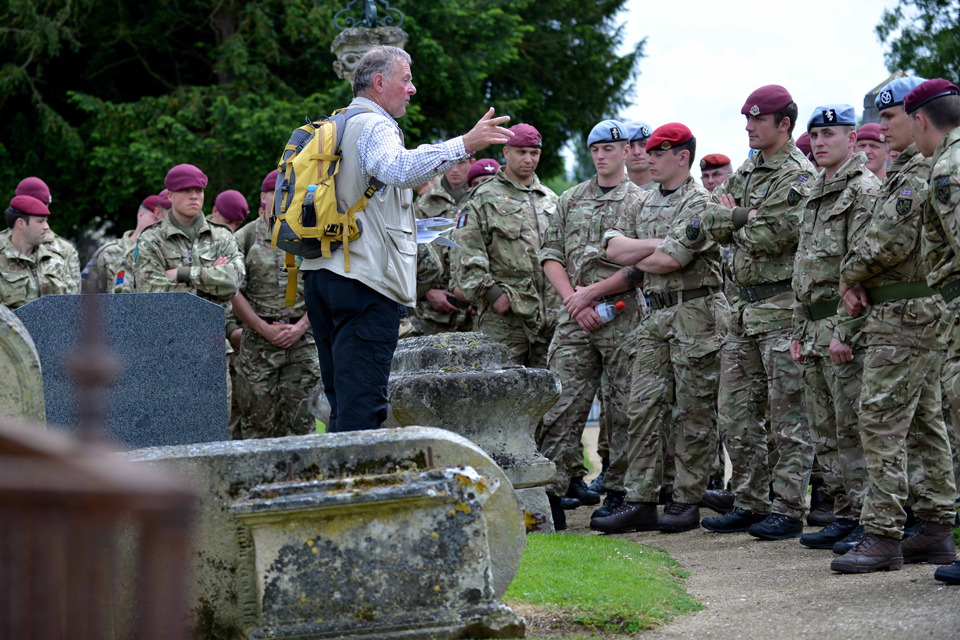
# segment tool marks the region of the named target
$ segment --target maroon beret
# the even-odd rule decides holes
[[[866,123],[857,132],[857,141],[870,140],[876,141],[882,143],[887,141],[884,135],[880,130],[879,125],[875,123]]]
[[[810,136],[808,132],[803,132],[797,139],[795,143],[798,148],[805,156],[809,156],[812,152],[812,148]]]
[[[949,95],[956,95],[960,94],[960,89],[955,85],[944,79],[938,78],[923,81],[904,97],[903,108],[907,113],[911,113],[931,101],[938,98]]]
[[[707,171],[723,167],[731,164],[731,160],[726,156],[722,154],[709,154],[701,159],[700,164],[700,170]]]
[[[29,177],[22,180],[15,189],[15,195],[20,196],[30,196],[46,204],[52,203],[52,199],[50,191],[44,181],[36,177]]]
[[[17,195],[11,201],[9,208],[15,211],[25,214],[35,216],[49,216],[50,212],[46,204],[37,198],[27,195]]]
[[[648,153],[656,149],[667,150],[684,143],[693,138],[693,134],[687,126],[679,123],[670,123],[656,128],[646,143],[646,150]]]
[[[510,128],[514,135],[506,145],[516,147],[541,147],[542,138],[536,128],[529,124],[521,123]]]
[[[219,194],[215,201],[215,205],[219,214],[225,218],[232,221],[243,221],[249,216],[249,206],[243,195],[239,192],[234,190],[228,190]]]
[[[784,108],[792,102],[792,96],[785,88],[779,85],[766,85],[757,89],[749,95],[741,110],[741,114],[756,116],[774,113]]]
[[[206,175],[198,168],[189,164],[181,164],[170,169],[164,180],[164,184],[170,192],[174,192],[194,188],[204,189],[209,181]]]
[[[157,205],[164,209],[172,209],[172,204],[168,196],[168,189],[163,189],[158,196]]]
[[[272,170],[263,180],[261,186],[261,192],[271,192],[275,191],[276,187],[276,181],[279,174],[279,170]]]
[[[467,185],[476,177],[484,175],[494,175],[498,171],[500,167],[499,163],[491,159],[482,159],[473,163],[468,171],[467,180]]]
[[[141,205],[143,208],[151,212],[153,212],[158,206],[158,196],[152,195],[144,199]]]

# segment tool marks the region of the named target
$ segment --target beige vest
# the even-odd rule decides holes
[[[394,301],[407,306],[416,306],[416,221],[412,206],[412,190],[388,185],[376,193],[363,211],[357,214],[364,228],[360,239],[349,244],[351,270],[345,272],[343,247],[333,253],[331,258],[304,259],[300,270],[314,270],[327,269],[347,278],[357,280]],[[361,177],[358,149],[359,138],[364,126],[372,118],[384,118],[381,114],[370,113],[355,116],[348,121],[341,141],[342,159],[336,182],[339,210],[346,211],[360,199],[368,186]],[[348,109],[364,105],[353,102]],[[397,135],[403,137],[398,128]]]

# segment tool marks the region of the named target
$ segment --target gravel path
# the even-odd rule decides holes
[[[708,609],[679,617],[664,628],[640,635],[647,640],[687,638],[788,640],[806,638],[866,639],[871,640],[928,638],[960,640],[960,587],[943,585],[933,579],[934,565],[908,565],[899,571],[853,576],[838,575],[829,570],[832,552],[805,549],[796,539],[776,542],[760,541],[745,533],[718,535],[701,528],[681,535],[652,532],[626,534],[621,537],[664,549],[690,573],[686,586]],[[595,535],[588,527],[592,506],[568,512],[568,533]],[[594,450],[595,428],[584,435],[589,450]],[[701,518],[715,513],[701,509]]]

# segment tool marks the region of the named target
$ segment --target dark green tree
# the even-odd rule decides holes
[[[927,78],[941,77],[956,82],[960,79],[960,0],[900,0],[895,8],[885,10],[880,23],[875,30],[881,42],[889,46],[889,51],[885,55],[885,64],[890,71],[902,70],[910,71]]]
[[[347,104],[352,92],[332,71],[333,15],[346,4],[296,0],[142,0],[136,3],[83,0],[0,0],[0,103],[0,194],[8,198],[20,177],[37,174],[50,184],[54,197],[53,227],[67,236],[86,226],[114,222],[114,232],[130,228],[138,201],[160,190],[166,169],[179,162],[195,163],[209,175],[208,202],[222,189],[238,188],[255,207],[261,177],[273,167],[291,131],[308,117],[315,118]],[[571,138],[584,136],[595,122],[626,105],[642,54],[643,41],[622,56],[623,32],[615,20],[626,0],[583,3],[576,0],[442,0],[422,3],[407,1],[392,3],[403,11],[418,93],[401,123],[409,146],[446,138],[471,128],[487,106],[539,127],[546,151],[539,172],[544,177],[562,173],[561,147]]]

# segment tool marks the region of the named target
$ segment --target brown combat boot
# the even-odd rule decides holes
[[[848,552],[832,561],[830,569],[842,573],[868,573],[880,570],[898,570],[902,568],[904,562],[899,541],[894,538],[870,533],[866,533],[863,540]]]
[[[674,501],[666,509],[663,516],[658,521],[658,527],[661,532],[670,533],[676,533],[688,531],[700,527],[700,518],[699,507],[694,504],[687,504]]]
[[[829,525],[836,520],[834,513],[834,502],[830,502],[823,500],[815,508],[810,511],[807,518],[807,524],[811,526],[819,526],[824,527]]]
[[[956,559],[956,553],[951,524],[940,524],[928,521],[921,521],[921,525],[915,534],[901,543],[902,554],[905,563],[917,563],[924,562],[934,564],[952,564]]]
[[[704,493],[701,498],[700,506],[708,508],[718,513],[723,514],[733,510],[735,501],[735,497],[733,493],[722,489],[718,490],[712,490],[708,489]]]
[[[607,533],[622,533],[636,531],[652,531],[657,529],[658,516],[656,504],[651,502],[643,502],[639,503],[623,502],[613,513],[605,517],[593,518],[590,523],[591,529]]]

